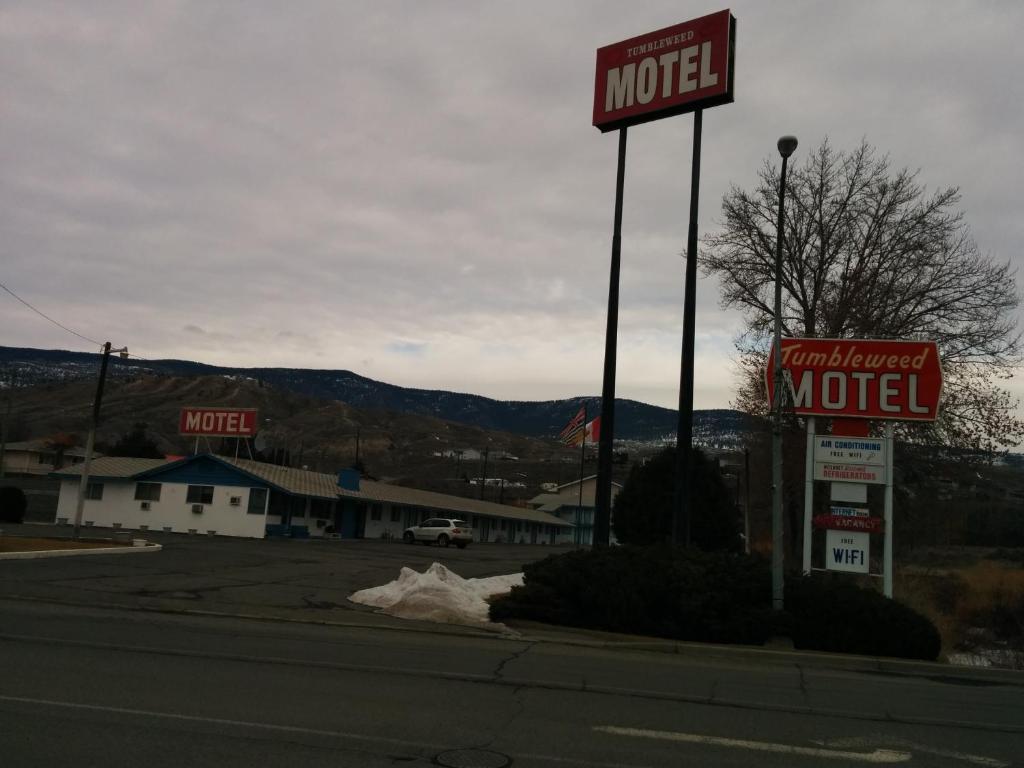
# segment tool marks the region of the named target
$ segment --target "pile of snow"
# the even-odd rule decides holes
[[[500,628],[504,626],[489,622],[487,597],[509,592],[513,586],[523,585],[523,573],[481,578],[464,579],[436,561],[423,574],[406,567],[402,568],[398,579],[387,584],[355,592],[348,599],[353,602],[378,608],[383,613],[407,619]]]

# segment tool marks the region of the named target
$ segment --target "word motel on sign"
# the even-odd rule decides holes
[[[671,51],[655,56],[647,56],[638,62],[632,62],[608,70],[605,97],[605,113],[639,104],[649,104],[660,91],[661,98],[668,98],[701,89],[716,86],[718,82],[718,74],[711,71],[712,41]]]
[[[814,369],[807,369],[802,372],[795,388],[795,408],[808,408],[819,404],[823,409],[842,411],[852,404],[850,398],[856,398],[856,410],[867,412],[870,405],[876,405],[881,412],[898,414],[904,410],[900,403],[906,403],[906,410],[912,414],[929,414],[929,408],[918,402],[918,374],[890,373],[878,373],[862,371],[829,371],[821,374],[816,386]]]

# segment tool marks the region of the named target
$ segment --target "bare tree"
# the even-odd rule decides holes
[[[1013,415],[1017,403],[998,385],[1021,360],[1021,338],[1013,316],[1019,300],[1010,263],[998,263],[979,251],[964,220],[957,187],[927,193],[914,172],[891,169],[889,160],[865,142],[849,153],[833,150],[827,139],[788,176],[782,264],[782,323],[785,335],[830,338],[932,339],[940,346],[946,379],[941,421],[913,431],[917,438],[959,447],[994,451],[1018,444],[1024,436],[1024,423]],[[723,199],[724,229],[707,238],[702,260],[706,272],[721,279],[723,306],[745,309],[746,330],[737,341],[741,378],[736,407],[755,413],[767,410],[762,379],[773,319],[774,266],[779,186],[779,172],[769,159],[760,171],[758,187],[751,193],[734,186]]]

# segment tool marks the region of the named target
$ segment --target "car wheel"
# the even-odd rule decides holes
[[[460,549],[465,549],[467,545],[467,542],[456,542],[457,547]]]
[[[403,535],[403,539],[406,544],[414,544],[415,540],[413,533],[410,531],[406,531]]]
[[[449,537],[445,533],[438,536],[437,542],[439,546],[448,547],[450,543]]]

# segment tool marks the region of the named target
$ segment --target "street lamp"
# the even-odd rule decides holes
[[[777,147],[782,159],[777,227],[777,238],[775,260],[774,325],[774,387],[772,408],[773,420],[772,456],[773,460],[772,489],[772,603],[774,611],[782,611],[784,607],[783,549],[784,545],[782,506],[782,427],[783,379],[781,350],[782,260],[785,188],[788,159],[797,148],[798,141],[795,136],[787,135],[778,140]]]
[[[128,359],[128,353],[127,346],[117,350],[111,350],[111,344],[108,340],[103,346],[99,377],[93,406],[92,423],[88,434],[83,468],[76,505],[76,512],[74,522],[74,538],[79,538],[84,506],[85,497],[87,492],[92,455],[94,447],[96,429],[99,423],[101,403],[110,354],[114,351],[118,352],[121,359]]]

